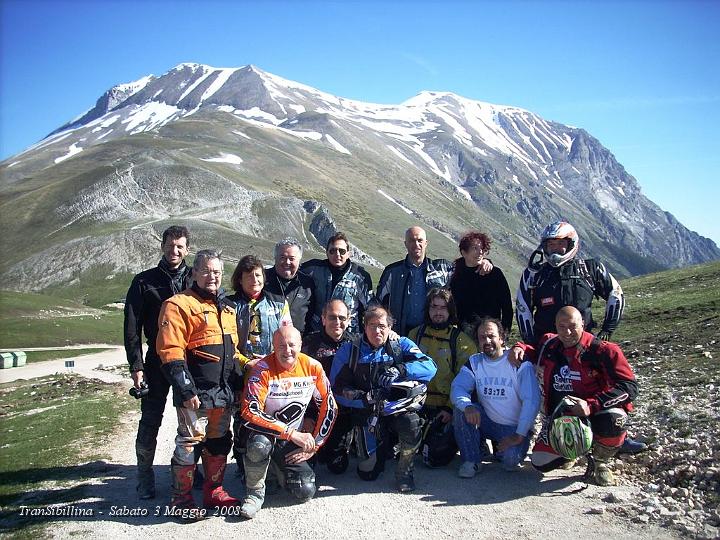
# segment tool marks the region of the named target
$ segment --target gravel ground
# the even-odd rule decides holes
[[[639,485],[626,480],[617,488],[602,488],[582,482],[583,466],[542,476],[526,462],[521,471],[506,473],[497,464],[487,463],[474,479],[464,480],[456,476],[459,458],[447,468],[431,470],[418,463],[416,470],[417,491],[404,495],[393,492],[393,463],[376,482],[362,482],[356,476],[353,463],[345,475],[335,476],[319,465],[317,472],[319,491],[314,499],[303,505],[293,504],[288,495],[278,488],[269,491],[265,507],[253,521],[244,521],[232,515],[214,516],[198,523],[180,524],[164,514],[169,501],[170,479],[168,463],[173,450],[175,427],[175,412],[168,402],[156,459],[158,498],[153,501],[137,501],[135,494],[134,440],[138,412],[129,412],[118,429],[118,437],[107,450],[112,459],[91,465],[97,470],[96,479],[87,491],[88,497],[73,504],[76,509],[92,509],[93,516],[56,519],[50,529],[54,537],[65,538],[78,535],[89,538],[177,537],[186,534],[201,534],[206,537],[225,535],[232,531],[245,535],[261,535],[267,538],[341,538],[350,535],[355,538],[501,538],[558,538],[595,539],[599,537],[643,539],[677,538],[680,531],[661,527],[656,522],[638,522],[624,512],[644,493]],[[229,463],[225,486],[232,495],[241,496],[244,489],[235,475],[235,463]],[[200,501],[201,492],[195,491],[196,501]]]

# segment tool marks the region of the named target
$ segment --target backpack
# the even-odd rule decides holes
[[[450,346],[451,356],[451,367],[452,373],[456,373],[457,363],[457,340],[461,330],[453,325],[449,338],[445,338],[434,336],[426,336],[432,339],[439,341],[448,341]],[[418,328],[416,342],[419,345],[423,337],[425,337],[426,324],[422,323]]]

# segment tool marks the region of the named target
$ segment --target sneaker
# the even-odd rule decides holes
[[[649,448],[645,443],[626,437],[622,445],[618,450],[618,454],[635,454],[645,451]]]
[[[479,470],[479,465],[476,463],[467,461],[462,463],[458,471],[458,476],[462,478],[473,478]]]

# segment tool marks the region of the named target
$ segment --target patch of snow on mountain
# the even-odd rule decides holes
[[[414,163],[403,154],[396,148],[390,145],[386,145],[386,147],[392,151],[395,155],[404,161],[414,166]]]
[[[123,124],[127,124],[125,131],[134,134],[144,131],[148,131],[165,124],[181,111],[178,108],[164,103],[154,102],[151,101],[141,106],[136,110],[131,113],[130,117],[122,121]]]
[[[162,93],[164,89],[160,89],[153,95],[151,99],[154,99]]]
[[[245,138],[249,140],[252,140],[252,138],[246,134],[240,131],[234,130],[233,129],[232,133],[240,136]]]
[[[418,143],[420,144],[410,145],[410,147],[414,152],[420,156],[423,161],[428,164],[429,168],[437,175],[444,178],[449,181],[451,180],[451,176],[446,168],[444,172],[440,170],[436,162],[432,158],[431,156],[424,151],[422,143]]]
[[[202,161],[210,162],[214,162],[234,164],[241,164],[243,161],[239,156],[232,154],[221,152],[219,156],[211,158],[201,158]]]
[[[124,93],[127,92],[131,94],[136,93],[142,89],[154,78],[152,74],[144,77],[133,82],[116,85],[114,88],[120,92]]]
[[[472,198],[469,192],[465,189],[461,187],[457,186],[455,186],[457,191],[464,196],[467,200],[472,201]]]
[[[510,155],[528,164],[532,161],[523,148],[519,146],[516,142],[509,138],[496,121],[496,111],[490,106],[483,107],[477,102],[468,101],[464,103],[464,108],[469,127],[475,131],[479,139],[492,148],[503,154]]]
[[[205,71],[205,66],[201,66],[204,72],[204,73],[199,77],[191,84],[187,88],[177,101],[177,103],[181,102],[188,95],[209,76],[213,71]]]
[[[512,177],[512,179],[516,184],[521,185],[521,184],[517,176],[518,175],[513,174]]]
[[[379,193],[388,200],[393,203],[400,207],[402,210],[408,214],[412,215],[414,212],[411,210],[407,208],[398,202],[393,198],[380,189],[377,189],[378,194]]]
[[[214,94],[226,83],[229,78],[238,68],[225,68],[221,69],[219,74],[205,91],[201,97],[200,100],[201,103],[210,98]]]
[[[101,117],[100,123],[90,132],[95,133],[110,126],[117,121],[120,117],[120,115],[113,115],[108,118],[101,119],[105,117]],[[89,126],[98,121],[95,121],[87,125]]]
[[[231,106],[227,105],[221,105],[217,107],[218,112],[219,111],[229,113],[233,113],[235,110],[235,108]]]
[[[278,118],[271,114],[264,111],[258,107],[254,107],[247,110],[235,110],[234,115],[239,116],[250,119],[263,119],[270,123],[274,125],[280,124],[283,120]]]
[[[11,163],[6,167],[9,168],[10,168],[22,162],[20,161],[15,161]]]
[[[81,152],[83,148],[78,146],[75,142],[69,147],[67,155],[62,156],[57,158],[53,161],[56,164],[60,163]]]
[[[350,155],[352,155],[350,151],[348,150],[343,146],[335,139],[331,136],[327,134],[323,135],[327,141],[338,151],[345,154]]]
[[[624,191],[621,186],[615,186],[615,188],[624,198],[626,195]]]
[[[96,138],[96,141],[98,141],[102,139],[108,135],[113,132],[113,129],[109,129],[109,130],[103,133]]]
[[[300,114],[306,111],[306,109],[304,106],[295,104],[289,104],[286,106],[298,114]]]

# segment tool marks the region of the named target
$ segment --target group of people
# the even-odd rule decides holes
[[[300,502],[314,497],[316,467],[322,465],[339,475],[348,468],[353,450],[357,456],[357,475],[368,482],[379,478],[387,461],[396,458],[395,487],[400,492],[414,491],[414,463],[418,452],[428,467],[445,467],[461,452],[460,478],[473,478],[484,460],[495,459],[509,472],[520,467],[533,442],[537,412],[543,411],[543,422],[531,454],[532,465],[542,472],[573,465],[578,458],[587,456],[587,477],[604,486],[616,482],[607,463],[625,443],[633,452],[643,445],[626,439],[625,422],[639,387],[620,348],[608,340],[620,321],[624,305],[621,287],[600,262],[578,258],[579,238],[573,226],[563,221],[547,226],[518,287],[515,314],[523,340],[508,348],[513,311],[510,289],[502,271],[487,258],[492,244],[488,234],[471,230],[459,240],[460,257],[454,261],[427,258],[427,233],[417,225],[405,231],[406,258],[386,266],[374,291],[370,275],[352,260],[349,239],[340,231],[328,239],[325,258],[302,262],[303,246],[291,237],[275,244],[274,265],[267,269],[254,254],[241,258],[231,277],[232,295],[221,287],[224,270],[220,252],[197,250],[191,269],[185,263],[191,235],[184,226],[172,226],[163,232],[159,265],[134,276],[125,303],[125,346],[134,386],[142,397],[136,445],[139,498],[155,498],[153,465],[156,441],[170,387],[179,422],[172,460],[172,507],[194,511],[193,485],[202,485],[204,507],[238,506],[240,515],[250,519],[263,507],[268,471]],[[230,496],[221,485],[231,450],[246,487],[243,500]],[[605,317],[596,337],[590,306],[594,296],[606,299]],[[143,359],[142,333],[149,347]]]

